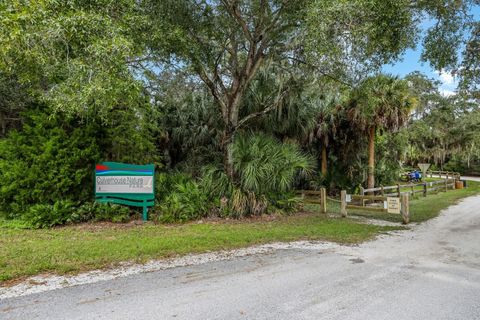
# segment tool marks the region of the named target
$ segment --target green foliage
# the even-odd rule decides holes
[[[53,205],[45,204],[36,204],[31,206],[27,209],[26,213],[22,215],[22,220],[27,226],[35,228],[47,228],[72,223],[76,223],[93,221],[97,222],[106,221],[117,223],[121,223],[129,221],[130,217],[130,208],[114,204],[93,202],[78,206],[73,202],[69,200],[58,200]]]
[[[377,185],[389,185],[396,184],[399,176],[402,172],[401,161],[403,155],[403,151],[406,149],[408,142],[406,136],[398,133],[390,133],[377,137],[375,144],[376,152],[376,159],[375,176]]]
[[[290,138],[301,140],[305,140],[307,136],[315,125],[317,114],[324,104],[318,93],[321,89],[311,76],[302,69],[298,69],[286,71],[283,63],[277,63],[270,61],[261,68],[249,87],[243,102],[244,109],[242,111],[241,116],[248,116],[250,114],[262,111],[273,106],[274,108],[263,116],[255,119],[246,125],[250,130],[265,132],[273,135],[281,139]]]
[[[102,221],[108,221],[116,223],[121,223],[129,221],[130,219],[131,210],[128,207],[110,203],[87,202],[72,211],[68,221],[73,223],[93,221],[99,222]]]
[[[289,143],[281,143],[272,137],[264,134],[244,134],[237,136],[232,146],[232,150],[235,170],[238,175],[238,184],[232,183],[223,170],[213,167],[208,167],[205,171],[202,184],[212,197],[226,199],[231,216],[240,216],[257,215],[267,212],[269,206],[288,210],[294,206],[293,197],[288,192],[292,190],[293,184],[297,175],[310,175],[314,164],[311,158],[303,154],[295,144]]]
[[[111,120],[108,126],[94,117],[83,120],[78,118],[65,120],[58,115],[50,115],[50,108],[39,107],[27,111],[22,129],[18,131],[11,131],[5,139],[0,140],[0,212],[10,218],[20,217],[28,212],[28,208],[33,205],[51,206],[61,199],[78,203],[84,203],[93,199],[93,176],[94,164],[102,160],[125,161],[136,163],[152,161],[157,157],[148,126],[147,121],[137,125],[130,109],[110,115]]]
[[[164,129],[159,139],[160,147],[165,155],[163,161],[168,168],[173,168],[196,175],[200,173],[201,167],[207,163],[215,162],[222,158],[219,148],[221,137],[221,119],[218,114],[216,105],[203,87],[197,83],[194,83],[182,74],[175,74],[165,71],[159,78],[151,80],[156,92],[154,98],[160,114],[157,125]]]
[[[244,134],[238,136],[232,146],[232,152],[234,156],[234,168],[239,174],[240,183],[243,190],[263,194],[273,192],[284,192],[289,190],[292,186],[297,173],[304,175],[310,174],[313,167],[312,160],[301,152],[297,145],[290,143],[281,143],[268,135],[262,134]]]
[[[40,109],[33,110],[28,114],[22,131],[12,131],[7,138],[0,141],[0,211],[10,217],[17,217],[23,214],[29,206],[34,204],[45,205],[52,205],[60,199],[75,201],[85,201],[92,198],[93,179],[92,175],[94,164],[102,157],[98,141],[102,131],[97,124],[91,122],[82,126],[72,123],[62,123],[58,117],[52,117]]]
[[[359,72],[366,74],[368,70],[377,69],[382,65],[397,59],[402,54],[406,48],[414,46],[415,36],[418,31],[416,23],[416,8],[406,0],[354,0],[348,1],[326,0],[315,0],[309,2],[306,13],[306,19],[307,33],[306,42],[311,61],[315,64],[320,63],[323,68],[334,74],[339,74],[347,78],[356,77]]]
[[[417,104],[417,98],[411,93],[407,82],[396,77],[382,74],[374,77],[370,77],[363,81],[359,87],[352,91],[347,112],[353,124],[361,130],[367,130],[372,127],[380,130],[391,131],[395,131],[402,127],[407,121],[411,111],[414,110]]]
[[[145,102],[139,102],[128,106],[115,108],[104,115],[106,121],[101,120],[98,116],[91,120],[98,122],[104,134],[101,140],[102,161],[113,161],[137,164],[158,163],[160,160],[155,142],[156,136],[160,134],[162,129],[157,126],[158,114],[152,107]],[[95,137],[100,138],[97,132]]]
[[[193,181],[192,177],[185,173],[174,171],[176,172],[162,172],[156,173],[155,178],[155,198],[157,202],[161,202],[172,192],[173,188],[177,185],[184,185],[188,183]]]
[[[5,137],[8,131],[12,129],[19,128],[21,124],[20,120],[20,116],[32,99],[29,94],[28,90],[29,90],[28,86],[20,83],[17,77],[13,76],[9,76],[0,71],[0,138]]]
[[[28,83],[31,89],[41,94],[43,98],[56,109],[72,114],[85,114],[92,110],[102,112],[107,111],[121,103],[130,103],[137,99],[140,89],[129,68],[127,61],[140,53],[133,35],[140,24],[135,13],[135,1],[125,0],[111,2],[102,0],[88,1],[65,1],[47,0],[28,2],[14,0],[3,2],[0,6],[0,71],[18,75],[22,82]]]
[[[45,204],[36,204],[28,208],[25,214],[22,215],[22,219],[28,223],[35,228],[47,228],[59,225],[62,225],[70,221],[70,217],[74,209],[75,204],[71,201],[67,200],[57,200],[53,205]]]
[[[99,161],[159,164],[161,153],[164,167],[186,173],[158,175],[156,196],[158,221],[186,221],[207,215],[214,204],[220,216],[256,215],[275,210],[292,210],[296,204],[290,192],[294,185],[353,189],[366,181],[367,141],[377,148],[375,172],[370,160],[369,177],[377,176],[377,183],[390,183],[396,176],[403,159],[412,166],[419,161],[436,163],[439,167],[475,170],[480,161],[478,105],[472,103],[478,83],[478,22],[470,21],[466,13],[475,0],[446,1],[372,0],[223,1],[169,0],[159,1],[111,0],[31,1],[12,0],[0,2],[0,212],[7,217],[26,217],[39,226],[97,220],[125,220],[129,213],[117,207],[92,204],[92,166]],[[423,58],[439,69],[458,70],[465,96],[461,98],[440,97],[437,84],[419,74],[410,75],[406,81],[385,75],[371,76],[385,63],[393,62],[419,40],[419,16],[436,21],[426,34]],[[312,180],[313,160],[303,154],[302,148],[323,162],[321,177]],[[69,217],[65,208],[71,201],[81,206]],[[459,47],[465,47],[464,62],[457,59]],[[192,178],[201,176],[202,167],[208,167],[201,182]],[[392,135],[406,124],[408,131]],[[223,157],[223,168],[217,168]]]
[[[208,214],[211,207],[210,202],[207,195],[197,182],[187,175],[181,174],[159,174],[157,181],[157,201],[158,205],[154,208],[154,218],[156,221],[168,223],[189,221],[204,217]]]
[[[424,99],[422,103],[428,106],[429,112],[419,115],[402,133],[407,137],[409,144],[405,151],[405,161],[413,167],[420,162],[432,163],[441,170],[445,169],[462,172],[475,172],[475,167],[480,161],[480,120],[480,107],[467,96],[460,95],[449,97],[443,97],[436,89],[433,93],[421,92]]]

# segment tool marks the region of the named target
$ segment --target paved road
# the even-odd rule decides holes
[[[422,225],[357,246],[292,245],[290,249],[278,250],[268,254],[261,254],[187,267],[176,268],[20,297],[0,300],[0,319],[373,319],[480,319],[480,196],[469,198],[443,212],[441,216]]]
[[[480,176],[473,177],[471,176],[462,176],[461,179],[463,179],[467,180],[480,182]]]
[[[475,181],[480,182],[480,176],[461,176],[461,180]],[[441,176],[444,178],[445,178],[445,175]],[[438,174],[437,177],[439,177]],[[435,175],[434,176],[435,178]]]

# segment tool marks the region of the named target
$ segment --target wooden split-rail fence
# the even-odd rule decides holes
[[[437,193],[441,191],[446,191],[456,188],[456,184],[460,179],[460,174],[456,173],[439,171],[435,171],[431,173],[429,171],[426,175],[438,176],[445,179],[435,181],[404,184],[399,184],[392,186],[383,186],[367,189],[360,186],[360,195],[374,194],[391,197],[395,196],[399,197],[403,194],[408,194],[414,197],[418,196],[420,194],[425,197],[431,193]]]
[[[386,196],[362,195],[348,195],[346,190],[342,190],[340,196],[340,200],[334,199],[327,197],[326,188],[320,188],[320,190],[299,190],[296,192],[302,199],[303,203],[308,204],[318,204],[320,208],[320,213],[327,214],[327,206],[328,200],[340,203],[340,213],[343,217],[347,217],[348,213],[348,210],[359,210],[364,211],[385,212],[389,211],[382,204],[390,198]],[[409,195],[405,193],[401,195],[400,205],[400,213],[405,224],[409,222]],[[381,201],[382,206],[367,206],[366,203],[370,203],[375,201]]]
[[[439,171],[427,172],[433,176],[438,176],[445,179],[430,182],[426,182],[405,184],[398,184],[394,186],[382,186],[374,188],[361,188],[359,195],[350,195],[343,189],[340,194],[340,200],[328,198],[325,187],[318,190],[298,190],[297,194],[301,195],[303,202],[320,205],[320,213],[327,213],[327,204],[328,200],[340,203],[340,212],[343,217],[347,217],[349,210],[355,211],[359,211],[379,212],[383,213],[394,212],[400,214],[404,224],[409,223],[410,215],[409,203],[411,197],[415,198],[421,195],[425,197],[429,194],[441,192],[456,188],[456,184],[460,179],[460,174],[456,173]]]

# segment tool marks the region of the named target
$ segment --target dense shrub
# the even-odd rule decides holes
[[[207,215],[211,207],[211,203],[206,193],[192,178],[187,175],[181,174],[159,174],[157,180],[157,205],[154,211],[154,218],[156,221],[169,223],[176,222],[183,222],[200,218]]]
[[[7,138],[0,140],[0,211],[10,217],[18,217],[25,213],[29,216],[40,215],[60,199],[68,201],[85,201],[91,199],[93,180],[92,174],[94,164],[102,157],[98,141],[102,136],[102,131],[99,126],[92,122],[82,125],[62,121],[58,118],[40,110],[27,113],[22,131],[11,131]],[[27,209],[33,205],[37,205],[31,210]]]

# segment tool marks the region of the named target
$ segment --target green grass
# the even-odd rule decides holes
[[[416,199],[411,199],[410,204],[410,222],[422,222],[437,217],[441,210],[449,206],[454,204],[463,198],[475,195],[480,193],[480,182],[468,181],[468,188],[457,190],[450,190],[447,192],[440,192],[436,194],[430,194],[426,197],[424,197],[420,194],[418,194]],[[356,210],[350,210],[349,214],[396,222],[401,222],[402,220],[401,216],[383,213],[378,213]],[[336,205],[332,203],[332,210],[336,212]]]
[[[356,243],[370,239],[379,233],[400,229],[396,227],[384,227],[360,224],[348,219],[333,219],[315,215],[303,215],[280,218],[269,222],[254,221],[244,222],[191,224],[171,226],[149,224],[137,226],[113,226],[85,225],[43,230],[13,229],[9,226],[0,227],[0,283],[5,281],[43,273],[65,274],[113,266],[124,261],[144,262],[148,260],[209,251],[235,248],[277,241],[290,241],[304,239],[332,241],[342,243]]]

